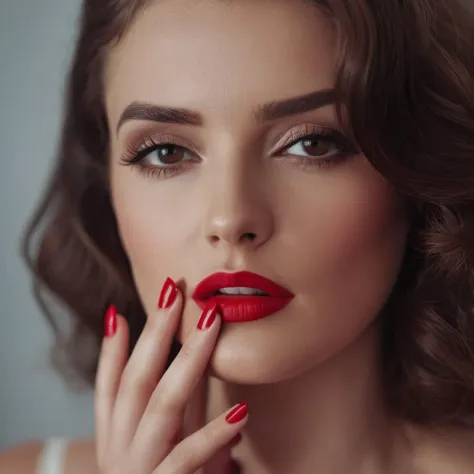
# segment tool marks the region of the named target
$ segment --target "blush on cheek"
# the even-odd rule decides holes
[[[407,215],[403,204],[389,184],[372,169],[368,163],[364,163],[358,171],[360,175],[346,187],[340,187],[337,194],[327,200],[332,204],[321,211],[326,215],[320,218],[326,223],[320,229],[323,235],[322,239],[325,243],[325,254],[329,258],[334,257],[339,262],[348,264],[352,261],[359,260],[361,264],[374,258],[382,258],[380,265],[381,270],[385,262],[397,256],[404,244],[408,223]]]
[[[172,247],[176,240],[173,226],[166,225],[167,213],[163,207],[156,206],[154,201],[148,201],[142,197],[134,197],[132,192],[123,192],[122,197],[118,196],[114,203],[119,232],[124,249],[130,262],[134,279],[140,296],[145,306],[150,310],[155,305],[163,282],[168,275],[167,273],[173,268],[171,260],[174,253]]]
[[[312,243],[310,248],[306,248],[306,256],[298,260],[305,263],[298,268],[298,273],[314,276],[301,282],[306,294],[312,294],[327,313],[358,326],[363,325],[378,314],[389,295],[398,276],[404,253],[408,224],[408,219],[402,204],[388,185],[379,178],[363,179],[344,189],[341,187],[316,211],[317,219],[300,224],[305,227],[304,233]]]
[[[135,283],[140,297],[147,310],[154,310],[161,286],[167,277],[181,277],[184,268],[180,259],[184,259],[183,251],[190,248],[190,240],[196,237],[196,232],[199,228],[199,213],[194,209],[189,193],[184,192],[187,184],[176,181],[169,188],[166,183],[157,182],[143,177],[133,170],[127,169],[116,171],[113,189],[118,190],[113,195],[115,212],[122,243],[130,262]]]
[[[408,220],[400,202],[386,188],[367,195],[362,195],[344,208],[339,208],[338,220],[327,228],[325,254],[331,261],[325,260],[325,268],[329,270],[325,277],[342,291],[349,301],[353,301],[354,317],[372,318],[382,309],[397,279],[404,254],[408,224]]]
[[[394,252],[399,253],[400,245],[406,232],[406,224],[404,216],[394,203],[381,200],[374,199],[370,201],[358,203],[354,201],[350,206],[339,211],[340,220],[328,229],[334,239],[331,243],[333,250],[332,254],[345,261],[349,262],[355,258],[370,259],[370,255],[377,255],[385,260]]]

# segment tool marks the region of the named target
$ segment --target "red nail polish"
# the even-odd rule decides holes
[[[233,424],[237,423],[241,421],[247,416],[248,410],[248,404],[246,403],[240,403],[226,416],[226,420],[229,424]]]
[[[165,282],[162,288],[159,299],[158,304],[158,309],[167,309],[175,302],[177,295],[177,287],[173,280],[168,277]]]
[[[216,318],[217,314],[217,306],[215,305],[211,307],[204,310],[198,322],[197,327],[200,331],[201,330],[209,329],[214,322]]]
[[[106,312],[104,326],[105,332],[105,336],[107,337],[111,337],[116,333],[117,329],[117,311],[115,306],[114,305],[110,305]]]

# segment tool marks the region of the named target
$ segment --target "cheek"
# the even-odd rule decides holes
[[[390,267],[389,263],[393,258],[398,259],[403,244],[407,226],[404,212],[401,205],[387,185],[378,183],[352,192],[349,189],[345,195],[343,191],[334,200],[323,215],[324,223],[317,232],[324,248],[325,259],[329,268],[339,268],[344,267],[346,271],[354,267],[361,271],[374,265],[381,271],[385,268]]]
[[[285,276],[292,284],[297,295],[291,308],[293,318],[282,312],[281,318],[264,322],[258,338],[248,340],[251,347],[259,347],[262,363],[258,368],[253,358],[246,359],[250,371],[263,370],[258,375],[272,379],[292,377],[335,355],[351,345],[380,314],[396,281],[403,258],[409,223],[403,204],[388,184],[372,171],[361,173],[359,168],[348,170],[348,180],[340,173],[320,180],[317,186],[301,186],[300,190],[312,190],[287,199],[285,206],[293,212],[286,212],[285,239],[287,245],[285,251],[279,253],[279,268],[285,268]],[[264,336],[272,332],[279,335],[272,339]],[[289,339],[296,342],[289,345],[281,344]],[[268,373],[268,367],[275,367],[275,373]]]
[[[112,189],[114,207],[122,243],[130,261],[135,282],[140,296],[146,308],[150,311],[155,304],[164,281],[167,277],[176,278],[172,271],[176,269],[176,259],[185,244],[185,239],[189,239],[189,230],[194,224],[195,214],[189,207],[189,203],[179,194],[171,193],[160,182],[160,187],[151,179],[145,179],[136,172],[127,169],[118,171],[112,180],[113,184]],[[189,212],[183,212],[187,207]]]
[[[303,229],[302,240],[308,243],[305,247],[306,258],[300,260],[305,266],[302,273],[313,276],[300,283],[307,288],[304,293],[312,296],[328,314],[341,315],[340,321],[346,324],[351,321],[357,326],[363,325],[379,313],[396,281],[404,254],[409,221],[404,205],[389,185],[372,168],[362,167],[347,180],[341,179],[334,188],[337,192],[325,187],[324,200],[320,200],[314,213],[315,219],[302,221],[296,225]]]

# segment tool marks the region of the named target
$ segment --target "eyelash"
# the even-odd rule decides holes
[[[326,168],[331,167],[349,157],[359,153],[357,147],[347,138],[340,132],[332,129],[318,129],[316,132],[314,126],[307,125],[300,130],[290,132],[289,139],[289,143],[279,147],[276,153],[281,154],[281,159],[288,160],[288,156],[281,153],[291,148],[301,142],[309,140],[314,140],[335,145],[338,151],[337,153],[326,158],[308,157],[294,155],[292,161],[296,163],[298,167],[305,170],[311,167]],[[166,179],[173,176],[186,167],[195,162],[194,160],[182,161],[175,165],[170,165],[161,167],[153,166],[148,166],[142,163],[143,159],[151,153],[167,146],[172,147],[195,154],[197,154],[186,146],[182,146],[176,143],[176,139],[169,136],[158,136],[156,137],[149,137],[140,142],[138,146],[132,145],[126,150],[121,160],[122,164],[126,166],[136,166],[139,171],[150,177]]]
[[[177,140],[171,136],[163,135],[164,136],[153,137],[149,137],[143,140],[138,146],[132,145],[126,150],[121,160],[122,164],[126,166],[136,166],[140,172],[145,174],[147,176],[159,178],[170,178],[186,166],[181,162],[176,165],[172,165],[160,167],[152,166],[147,166],[142,163],[143,159],[151,153],[159,149],[167,146],[189,151],[193,153],[188,147],[176,143]]]

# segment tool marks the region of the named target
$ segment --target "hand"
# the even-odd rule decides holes
[[[198,324],[169,368],[165,371],[170,347],[181,317],[183,297],[172,280],[168,279],[160,296],[159,309],[148,317],[146,325],[130,357],[127,362],[129,335],[127,321],[110,307],[106,320],[106,336],[102,345],[96,382],[95,407],[97,460],[101,474],[192,474],[220,455],[238,434],[247,421],[246,404],[240,404],[207,424],[196,427],[190,435],[182,439],[184,414],[203,376],[216,342],[222,320],[215,307],[205,310]]]

